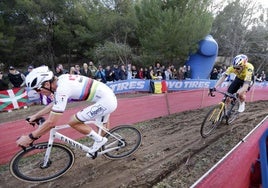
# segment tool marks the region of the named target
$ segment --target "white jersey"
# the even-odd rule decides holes
[[[99,97],[95,97],[96,92],[97,88],[104,88],[108,90],[108,94],[106,91],[105,95],[110,95],[114,96],[114,94],[110,88],[103,83],[99,82],[95,80],[84,76],[78,75],[62,74],[64,75],[59,76],[58,79],[57,84],[57,88],[54,94],[54,104],[52,108],[52,112],[57,113],[62,113],[65,111],[68,101],[73,100],[81,101],[82,100],[95,102],[102,99],[103,98],[105,98],[105,96]]]

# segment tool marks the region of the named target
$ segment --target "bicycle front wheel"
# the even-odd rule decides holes
[[[63,175],[71,168],[74,163],[74,154],[72,150],[66,146],[62,144],[58,143],[54,143],[51,150],[48,163],[45,167],[43,164],[46,151],[48,143],[46,142],[44,143],[38,143],[31,147],[25,148],[27,149],[19,152],[15,155],[11,161],[9,166],[11,174],[18,179],[23,181],[35,183],[40,182],[45,182],[53,180]]]
[[[103,156],[113,159],[117,159],[126,157],[130,155],[138,149],[141,144],[142,138],[140,131],[136,128],[132,126],[128,125],[122,125],[114,128],[109,131],[112,134],[108,134],[104,135],[108,138],[108,142],[102,147],[102,150],[110,149],[112,150],[103,154],[105,155]],[[117,147],[117,149],[113,149],[111,148]]]
[[[215,128],[221,123],[222,117],[222,113],[223,113],[222,109],[222,105],[224,105],[225,104],[220,104],[214,107],[209,111],[205,117],[205,118],[202,123],[200,131],[202,137],[205,138],[210,135]]]

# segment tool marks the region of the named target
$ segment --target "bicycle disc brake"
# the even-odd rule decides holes
[[[52,163],[52,161],[50,159],[45,166],[44,163],[42,163],[40,164],[40,168],[43,169],[50,167],[50,166]]]

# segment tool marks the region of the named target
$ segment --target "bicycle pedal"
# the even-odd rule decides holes
[[[97,153],[99,152],[94,152],[96,153],[91,154],[93,153],[87,153],[86,156],[90,158],[95,159],[97,157]]]

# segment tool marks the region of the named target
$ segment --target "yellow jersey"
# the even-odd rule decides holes
[[[234,67],[232,66],[228,67],[228,68],[225,73],[227,76],[231,74],[232,73],[233,73],[240,79],[244,81],[246,81],[251,82],[253,77],[254,71],[254,66],[250,63],[247,62],[244,67],[242,71],[234,69]]]

